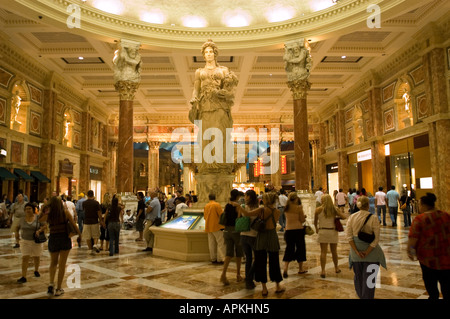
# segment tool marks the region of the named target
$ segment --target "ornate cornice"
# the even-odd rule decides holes
[[[136,40],[145,45],[189,49],[198,49],[198,43],[212,37],[215,41],[220,42],[222,49],[251,48],[277,44],[300,37],[313,37],[318,34],[330,34],[360,23],[367,19],[367,7],[371,4],[379,5],[383,13],[383,19],[390,19],[399,10],[395,7],[406,4],[413,5],[420,2],[416,0],[349,0],[337,4],[326,9],[286,21],[242,28],[196,28],[161,26],[106,13],[90,6],[83,4],[79,1],[57,0],[11,0],[36,12],[47,17],[51,17],[55,21],[66,24],[68,16],[67,7],[73,3],[81,6],[81,27],[83,31],[98,35],[103,38],[116,39],[121,39],[125,33],[130,40]]]

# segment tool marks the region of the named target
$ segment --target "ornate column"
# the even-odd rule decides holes
[[[314,184],[314,186],[317,186],[320,182],[320,176],[319,159],[318,157],[319,153],[319,140],[313,140],[311,141],[312,149],[312,164],[313,166],[312,173]]]
[[[311,190],[310,179],[311,181],[310,162],[310,157],[308,133],[307,96],[307,92],[312,84],[308,81],[312,62],[309,50],[309,44],[304,38],[285,43],[285,55],[284,53],[285,67],[288,78],[288,86],[293,93],[294,129],[295,157],[295,186],[297,191],[308,192]]]
[[[450,120],[448,117],[448,97],[446,87],[441,80],[446,78],[446,66],[445,49],[437,47],[430,50],[422,56],[424,69],[426,101],[427,105],[421,110],[424,114],[433,115],[433,121],[428,124],[429,130],[431,173],[433,184],[433,191],[437,198],[437,202],[436,207],[444,211],[450,211],[450,198],[448,195],[450,191],[450,136],[448,133],[450,130]],[[431,42],[439,43],[441,39],[437,38],[437,34],[430,34]]]
[[[327,175],[325,161],[322,157],[325,153],[325,149],[327,138],[327,127],[324,123],[320,123],[320,133],[318,149],[319,150],[318,165],[318,172],[319,178],[317,182],[317,185],[326,185],[327,181]]]
[[[148,189],[160,188],[159,187],[159,148],[161,144],[160,142],[154,141],[147,141],[148,145],[149,145],[148,160]]]
[[[279,135],[278,137],[278,143],[276,143],[276,141],[270,143],[270,158],[271,168],[273,164],[273,168],[272,173],[270,176],[271,180],[271,184],[273,185],[276,190],[281,189],[282,187],[281,180],[282,182],[281,173],[281,139]],[[274,128],[280,130],[280,125],[274,125],[273,124],[272,129]]]
[[[371,87],[368,92],[368,99],[371,124],[368,130],[372,130],[368,132],[369,137],[377,139],[371,143],[372,161],[373,188],[374,192],[378,191],[378,187],[382,186],[386,190],[390,188],[387,184],[386,159],[384,141],[382,138],[383,134],[382,112],[381,89],[376,87]],[[375,85],[375,78],[370,81]]]
[[[311,84],[308,80],[312,63],[308,42],[303,38],[298,40],[285,43],[285,52],[284,56],[285,64],[288,80],[288,86],[292,92],[293,96],[294,144],[295,168],[295,187],[298,194],[301,199],[305,214],[308,218],[312,219],[315,211],[315,199],[311,191],[310,151],[309,146],[309,136],[307,106],[307,92],[310,88]]]
[[[341,151],[346,147],[345,130],[345,120],[344,116],[345,116],[343,108],[343,103],[339,102],[337,106],[338,110],[336,113],[336,140],[337,148],[339,149],[338,154],[338,172],[339,188],[346,190],[349,188],[349,164],[348,160],[347,151]]]
[[[119,193],[133,193],[133,100],[140,83],[140,78],[141,58],[138,51],[141,44],[131,41],[121,40],[115,53],[113,61],[115,68],[114,72],[115,88],[120,96],[119,123],[118,154],[117,176],[118,182],[117,189]]]

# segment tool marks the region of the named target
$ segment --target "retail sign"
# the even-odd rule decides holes
[[[90,167],[90,179],[93,180],[102,180],[102,168],[91,166]]]
[[[59,162],[59,173],[62,174],[66,174],[72,176],[73,174],[73,163],[72,163],[67,159],[66,159]]]
[[[259,160],[257,161],[255,161],[254,164],[254,176],[257,177],[261,174],[259,174],[260,172],[260,164]]]
[[[282,155],[281,158],[281,174],[287,174],[287,170],[286,155]]]
[[[360,162],[370,160],[372,159],[372,155],[371,150],[366,150],[368,151],[364,151],[357,153],[357,161]]]

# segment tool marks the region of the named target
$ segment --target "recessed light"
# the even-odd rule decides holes
[[[346,59],[348,57],[344,55],[340,57],[343,59]]]
[[[78,57],[79,60],[84,60],[84,57],[80,57],[82,56]]]

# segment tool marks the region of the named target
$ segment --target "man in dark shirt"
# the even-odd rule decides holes
[[[138,192],[137,196],[138,200],[137,214],[136,219],[136,231],[140,232],[139,233],[139,237],[135,240],[138,241],[143,241],[143,234],[144,228],[145,214],[146,208],[144,200],[144,195],[142,192]]]
[[[97,252],[98,254],[100,251],[96,246],[98,240],[100,236],[100,224],[105,227],[99,202],[95,200],[93,191],[89,190],[87,193],[87,199],[82,204],[83,209],[85,214],[84,226],[82,236],[85,239],[91,253]],[[93,242],[90,240],[93,239]]]

